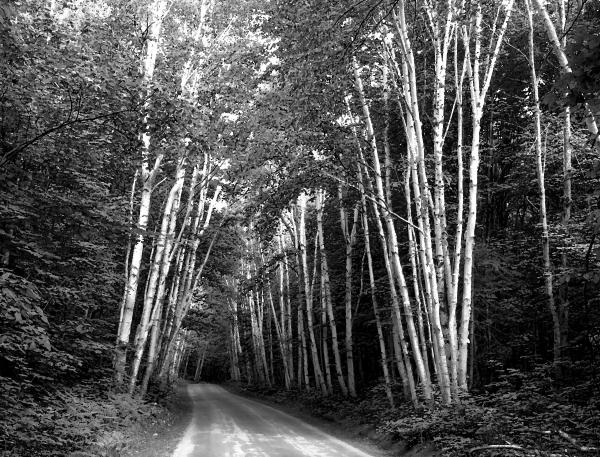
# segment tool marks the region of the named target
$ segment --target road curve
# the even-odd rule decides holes
[[[235,395],[219,386],[210,384],[191,384],[187,386],[190,398],[194,404],[192,420],[177,447],[172,457],[356,457],[372,457],[376,454],[369,454],[301,420],[267,405]]]

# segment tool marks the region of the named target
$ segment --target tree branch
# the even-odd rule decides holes
[[[16,146],[4,153],[0,158],[0,168],[6,165],[11,160],[15,159],[17,155],[33,144],[45,137],[65,127],[78,123],[89,122],[110,117],[116,115],[131,111],[133,110],[124,110],[80,119],[79,118],[71,119],[71,112],[68,117],[67,120],[37,135],[31,139]]]

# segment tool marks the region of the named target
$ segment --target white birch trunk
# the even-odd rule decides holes
[[[350,396],[356,397],[355,375],[354,369],[352,325],[353,320],[352,315],[352,269],[353,271],[352,257],[354,246],[356,242],[356,231],[358,218],[359,214],[357,205],[354,209],[353,225],[350,230],[348,218],[343,202],[343,198],[341,186],[338,186],[338,196],[340,208],[340,222],[345,243],[345,252],[346,256],[345,269],[345,335],[346,357],[348,376],[348,392]]]
[[[414,322],[409,295],[399,255],[396,231],[391,213],[383,204],[381,209],[388,234],[386,241],[389,245],[389,251],[392,269],[402,299],[409,338],[418,375],[422,385],[424,397],[429,401],[432,397],[432,393],[430,380],[427,376],[419,346],[418,338]],[[357,91],[360,97],[368,138],[370,142],[378,201],[385,202],[385,196],[376,140],[369,109],[366,101],[358,64],[355,58],[353,60],[355,83]],[[402,331],[402,322],[400,309],[396,307],[394,311],[399,331]]]
[[[308,268],[306,241],[305,214],[306,212],[306,196],[303,192],[298,198],[299,221],[298,226],[299,249],[303,274],[305,294],[308,332],[311,350],[313,368],[315,375],[315,380],[317,385],[324,394],[327,390],[320,364],[314,331],[313,314],[313,298],[311,293],[310,278],[310,274]]]
[[[362,219],[365,249],[369,274],[369,280],[372,304],[375,318],[378,335],[382,369],[384,377],[386,395],[391,407],[394,408],[394,399],[392,391],[391,382],[387,359],[387,353],[379,308],[377,302],[376,294],[377,290],[374,272],[370,243],[370,239],[367,206],[364,189],[361,178],[360,186],[362,213]]]
[[[173,235],[185,173],[185,167],[179,166],[176,179],[168,195],[163,212],[162,222],[149,276],[147,293],[144,298],[142,314],[137,329],[135,337],[134,354],[129,382],[129,393],[133,394],[137,379],[138,372],[147,340],[150,318],[155,301],[159,276],[162,280],[162,288],[158,290],[158,294],[162,295],[168,269],[172,235]]]
[[[348,389],[344,378],[340,356],[336,322],[334,313],[332,300],[327,256],[324,243],[323,224],[323,208],[325,197],[323,190],[318,190],[316,198],[317,226],[319,241],[319,246],[321,261],[321,268],[322,288],[325,295],[326,305],[329,324],[332,340],[332,349],[334,358],[336,374],[343,396],[348,396]]]
[[[543,273],[547,298],[550,312],[553,322],[553,332],[554,342],[553,346],[554,354],[554,361],[558,362],[561,357],[561,324],[558,311],[556,306],[553,288],[553,278],[552,265],[550,257],[550,248],[547,215],[545,185],[545,176],[543,160],[543,151],[541,127],[541,113],[539,95],[539,84],[535,64],[534,31],[533,15],[531,9],[530,0],[525,0],[529,27],[529,51],[528,55],[530,68],[534,107],[534,126],[535,136],[536,166],[540,199],[540,220],[542,228],[541,240],[542,244]]]
[[[481,37],[482,9],[479,3],[477,7],[474,26],[475,40],[474,54],[471,58],[470,41],[466,25],[462,30],[468,61],[467,67],[469,78],[471,97],[472,125],[471,154],[469,168],[469,183],[468,202],[469,206],[466,229],[464,234],[465,238],[463,277],[463,293],[459,339],[458,382],[460,389],[468,390],[467,375],[468,349],[469,343],[472,296],[473,253],[475,241],[475,230],[477,215],[478,178],[481,120],[486,97],[496,62],[513,7],[514,0],[509,0],[503,5],[505,12],[505,18],[494,42],[492,54],[483,78],[483,82],[480,81]]]
[[[147,229],[147,225],[150,208],[152,189],[154,184],[154,180],[162,159],[160,155],[155,160],[154,167],[150,170],[150,135],[148,126],[150,105],[146,100],[144,104],[141,135],[142,145],[141,155],[142,159],[140,175],[142,182],[142,195],[139,212],[136,241],[133,251],[129,271],[129,275],[126,285],[126,292],[117,335],[114,359],[114,378],[117,385],[123,384],[126,370],[126,361],[134,308],[137,295],[140,269],[144,244],[144,237],[143,232]],[[148,8],[148,21],[150,25],[147,32],[147,38],[141,70],[143,98],[147,100],[150,92],[158,49],[158,42],[162,25],[162,21],[166,8],[166,0],[155,0]]]

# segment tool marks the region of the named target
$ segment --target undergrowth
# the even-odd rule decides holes
[[[433,442],[440,455],[450,457],[470,455],[479,456],[558,456],[600,455],[600,381],[591,369],[571,366],[568,382],[556,383],[551,365],[539,365],[532,371],[506,370],[497,381],[474,393],[461,398],[459,403],[448,407],[436,402],[416,408],[403,401],[395,409],[390,408],[382,384],[376,385],[361,398],[349,399],[338,396],[323,397],[316,392],[294,391],[281,391],[245,385],[244,390],[250,394],[266,397],[275,402],[295,404],[315,416],[338,422],[344,425],[353,424],[358,426],[367,424],[375,428],[380,436],[387,436],[390,440],[403,443],[406,449]]]
[[[99,387],[110,384],[108,379],[94,383],[82,384],[72,387],[59,387],[55,390],[38,394],[24,393],[20,396],[0,395],[0,410],[11,413],[0,415],[0,455],[4,457],[32,456],[47,457],[81,456],[116,457],[126,450],[132,437],[142,428],[166,426],[173,418],[163,404],[153,403],[145,403],[126,394],[110,393],[103,393]]]

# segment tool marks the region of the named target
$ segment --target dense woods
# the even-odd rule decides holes
[[[178,378],[234,383],[267,392],[288,391],[311,402],[356,410],[399,439],[432,441],[445,456],[512,452],[522,455],[577,455],[597,452],[600,429],[600,189],[600,1],[569,0],[319,1],[117,0],[0,1],[0,398],[2,455],[63,455],[121,437],[106,431],[139,420],[160,420],[156,402]]]

